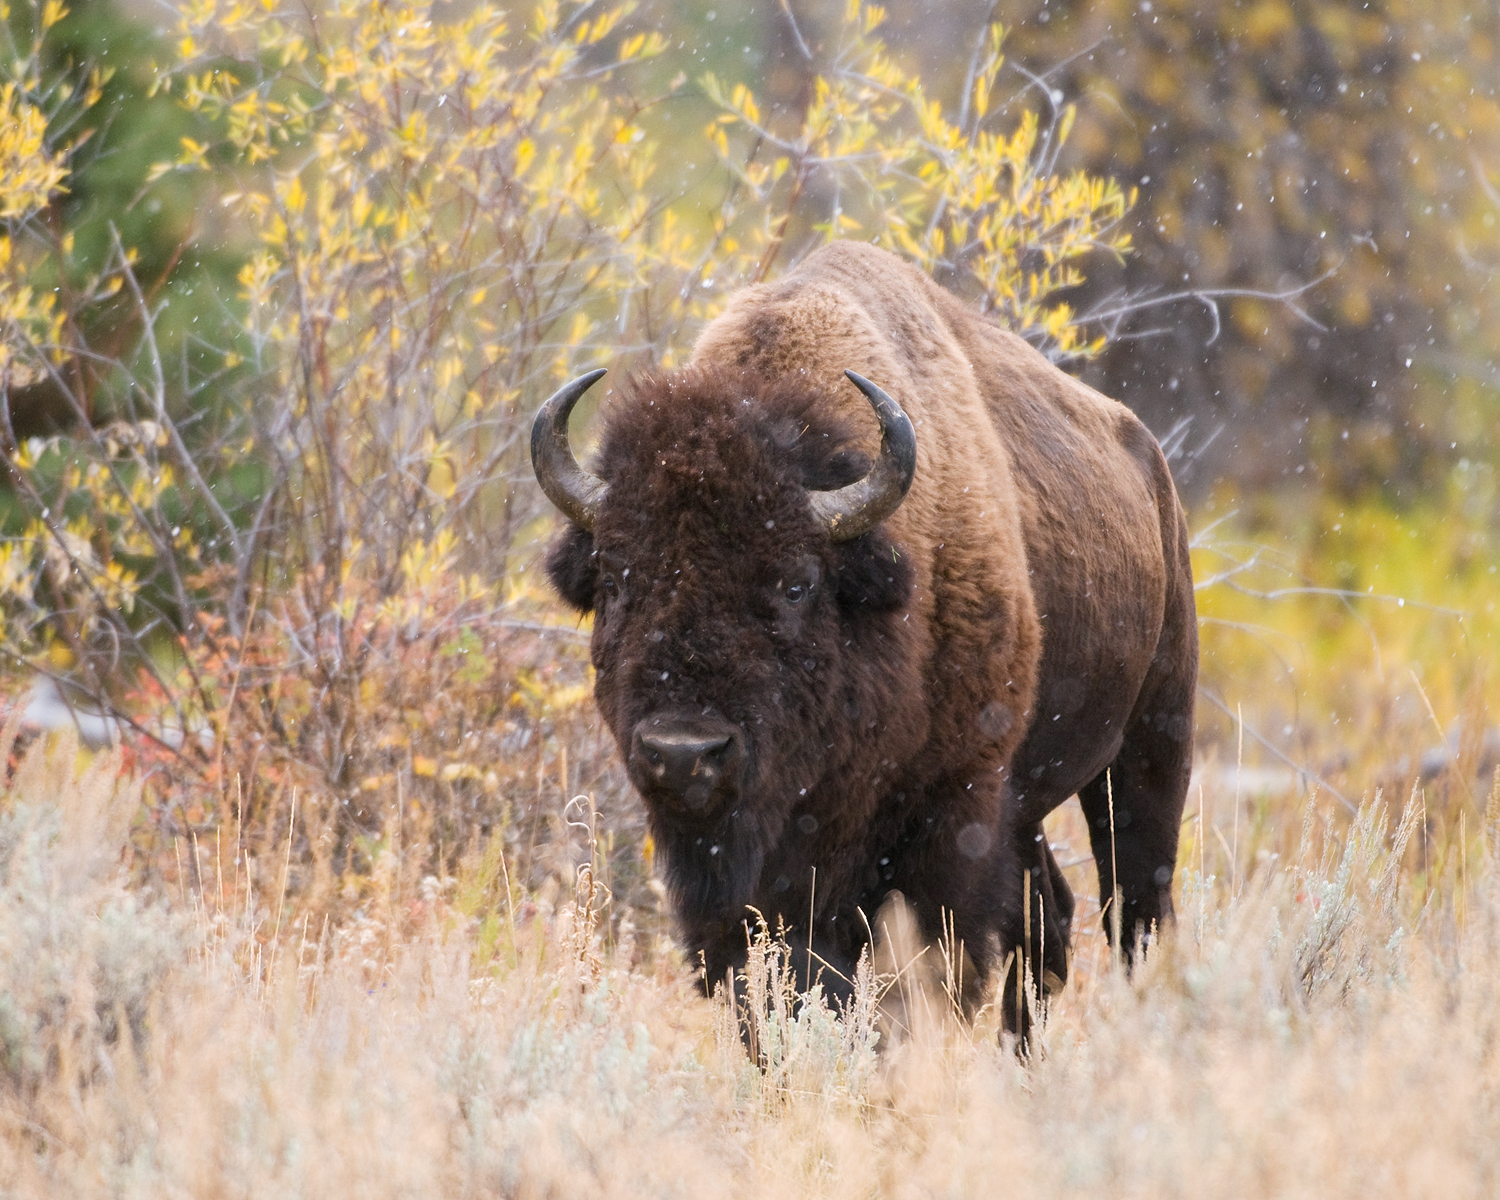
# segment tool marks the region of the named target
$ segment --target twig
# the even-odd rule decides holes
[[[1414,668],[1410,668],[1410,675],[1421,697],[1443,745],[1447,745],[1447,736],[1431,702]],[[1466,777],[1466,772],[1458,771],[1457,774],[1471,803],[1475,803],[1476,799]],[[1457,754],[1454,754],[1454,761],[1456,766]]]
[[[1242,725],[1243,729],[1271,755],[1300,775],[1317,783],[1333,795],[1352,814],[1357,814],[1359,808],[1329,782],[1310,768],[1296,762],[1281,751],[1253,727]],[[1236,715],[1223,700],[1200,684],[1197,693],[1234,720]]]
[[[1081,324],[1096,322],[1104,326],[1112,340],[1121,340],[1146,334],[1131,335],[1118,332],[1121,322],[1146,310],[1184,301],[1195,301],[1207,307],[1213,323],[1213,331],[1204,344],[1214,345],[1223,330],[1218,306],[1219,301],[1238,298],[1260,299],[1284,304],[1305,323],[1322,332],[1328,328],[1294,303],[1294,299],[1332,277],[1339,268],[1335,266],[1316,278],[1296,287],[1275,291],[1246,288],[1189,289],[1155,296],[1141,295],[1120,299],[1122,293],[1079,315],[1076,323]]]
[[[999,0],[991,0],[989,8],[980,24],[975,38],[963,89],[958,124],[958,128],[972,139],[975,133],[969,127],[969,113],[974,85],[979,69],[980,60],[984,45],[998,7]]]
[[[814,56],[801,32],[788,0],[780,0],[780,6],[787,19],[797,46],[800,52],[806,60],[812,61]]]
[[[183,469],[191,480],[200,497],[216,518],[237,559],[241,556],[240,532],[200,473],[194,458],[183,442],[176,424],[167,413],[165,403],[165,381],[160,354],[154,334],[154,318],[127,256],[115,225],[111,221],[109,228],[116,255],[123,266],[121,271],[141,313],[143,324],[143,339],[149,351],[152,365],[154,389],[146,395],[153,403],[159,424],[167,434]]]

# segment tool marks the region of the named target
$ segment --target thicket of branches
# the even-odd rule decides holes
[[[1138,251],[1122,267],[1095,270],[1077,301],[1086,312],[1120,310],[1120,294],[1157,304],[1125,313],[1114,346],[1088,369],[1091,380],[1137,409],[1159,433],[1190,416],[1194,448],[1219,433],[1185,483],[1200,496],[1222,473],[1256,486],[1317,478],[1348,494],[1375,488],[1406,497],[1435,485],[1458,456],[1490,453],[1497,379],[1491,359],[1500,320],[1494,281],[1500,150],[1500,19],[1492,6],[1437,0],[1263,0],[1157,0],[1148,11],[1130,0],[1049,2],[1046,21],[1015,11],[1011,51],[1062,96],[1081,98],[1080,123],[1063,162],[1141,185],[1143,200],[1127,221]],[[1296,292],[1295,307],[1268,298]]]

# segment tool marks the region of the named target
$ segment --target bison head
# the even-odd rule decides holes
[[[923,723],[909,673],[911,626],[901,620],[913,577],[905,556],[878,528],[903,500],[915,468],[915,432],[900,407],[876,386],[850,373],[881,419],[882,445],[874,465],[857,448],[857,434],[827,395],[794,378],[770,379],[694,367],[669,376],[636,378],[609,406],[594,474],[579,467],[567,445],[567,413],[603,370],[582,376],[547,401],[533,428],[532,459],[543,489],[572,522],[548,552],[547,572],[565,600],[594,617],[595,696],[646,806],[678,910],[685,922],[737,920],[747,902],[767,905],[799,872],[789,842],[815,863],[819,838],[860,839],[858,807],[871,802],[886,751]]]

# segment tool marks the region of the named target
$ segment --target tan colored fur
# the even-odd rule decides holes
[[[1057,369],[1022,339],[979,316],[900,258],[865,243],[839,242],[827,246],[778,283],[745,288],[698,339],[694,363],[732,363],[764,375],[801,374],[838,395],[849,417],[869,429],[867,450],[874,455],[879,430],[866,402],[841,376],[848,366],[876,381],[904,407],[917,429],[918,465],[911,493],[885,526],[893,540],[912,554],[916,580],[912,619],[934,633],[927,669],[929,690],[950,699],[943,712],[961,720],[998,695],[1018,718],[992,748],[998,760],[1009,761],[1033,716],[1043,646],[1041,613],[1085,593],[1135,596],[1127,611],[1134,626],[1116,644],[1130,643],[1138,673],[1155,650],[1167,585],[1160,505],[1130,446],[1150,437],[1129,410]],[[1094,660],[1099,648],[1090,645],[1067,657]],[[1002,603],[1009,621],[986,619]],[[964,704],[953,690],[972,693]]]

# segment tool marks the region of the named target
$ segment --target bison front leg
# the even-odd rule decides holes
[[[998,998],[1004,1031],[1017,1039],[1017,1050],[1024,1054],[1030,1051],[1030,1029],[1049,998],[1066,984],[1074,901],[1039,823],[1019,828],[1013,835],[1014,856],[1001,883],[1003,901],[1000,928],[1000,953],[1005,972]]]
[[[854,996],[858,957],[865,940],[850,934],[850,920],[820,919],[810,937],[805,926],[785,925],[778,919],[775,932],[760,924],[759,914],[748,912],[737,924],[727,921],[699,926],[696,932],[707,941],[700,953],[699,985],[705,995],[732,1004],[743,1043],[752,1060],[765,1069],[771,1066],[770,1048],[781,1043],[773,1027],[796,1017],[814,986],[821,990],[822,999],[836,1014],[845,1010]]]

